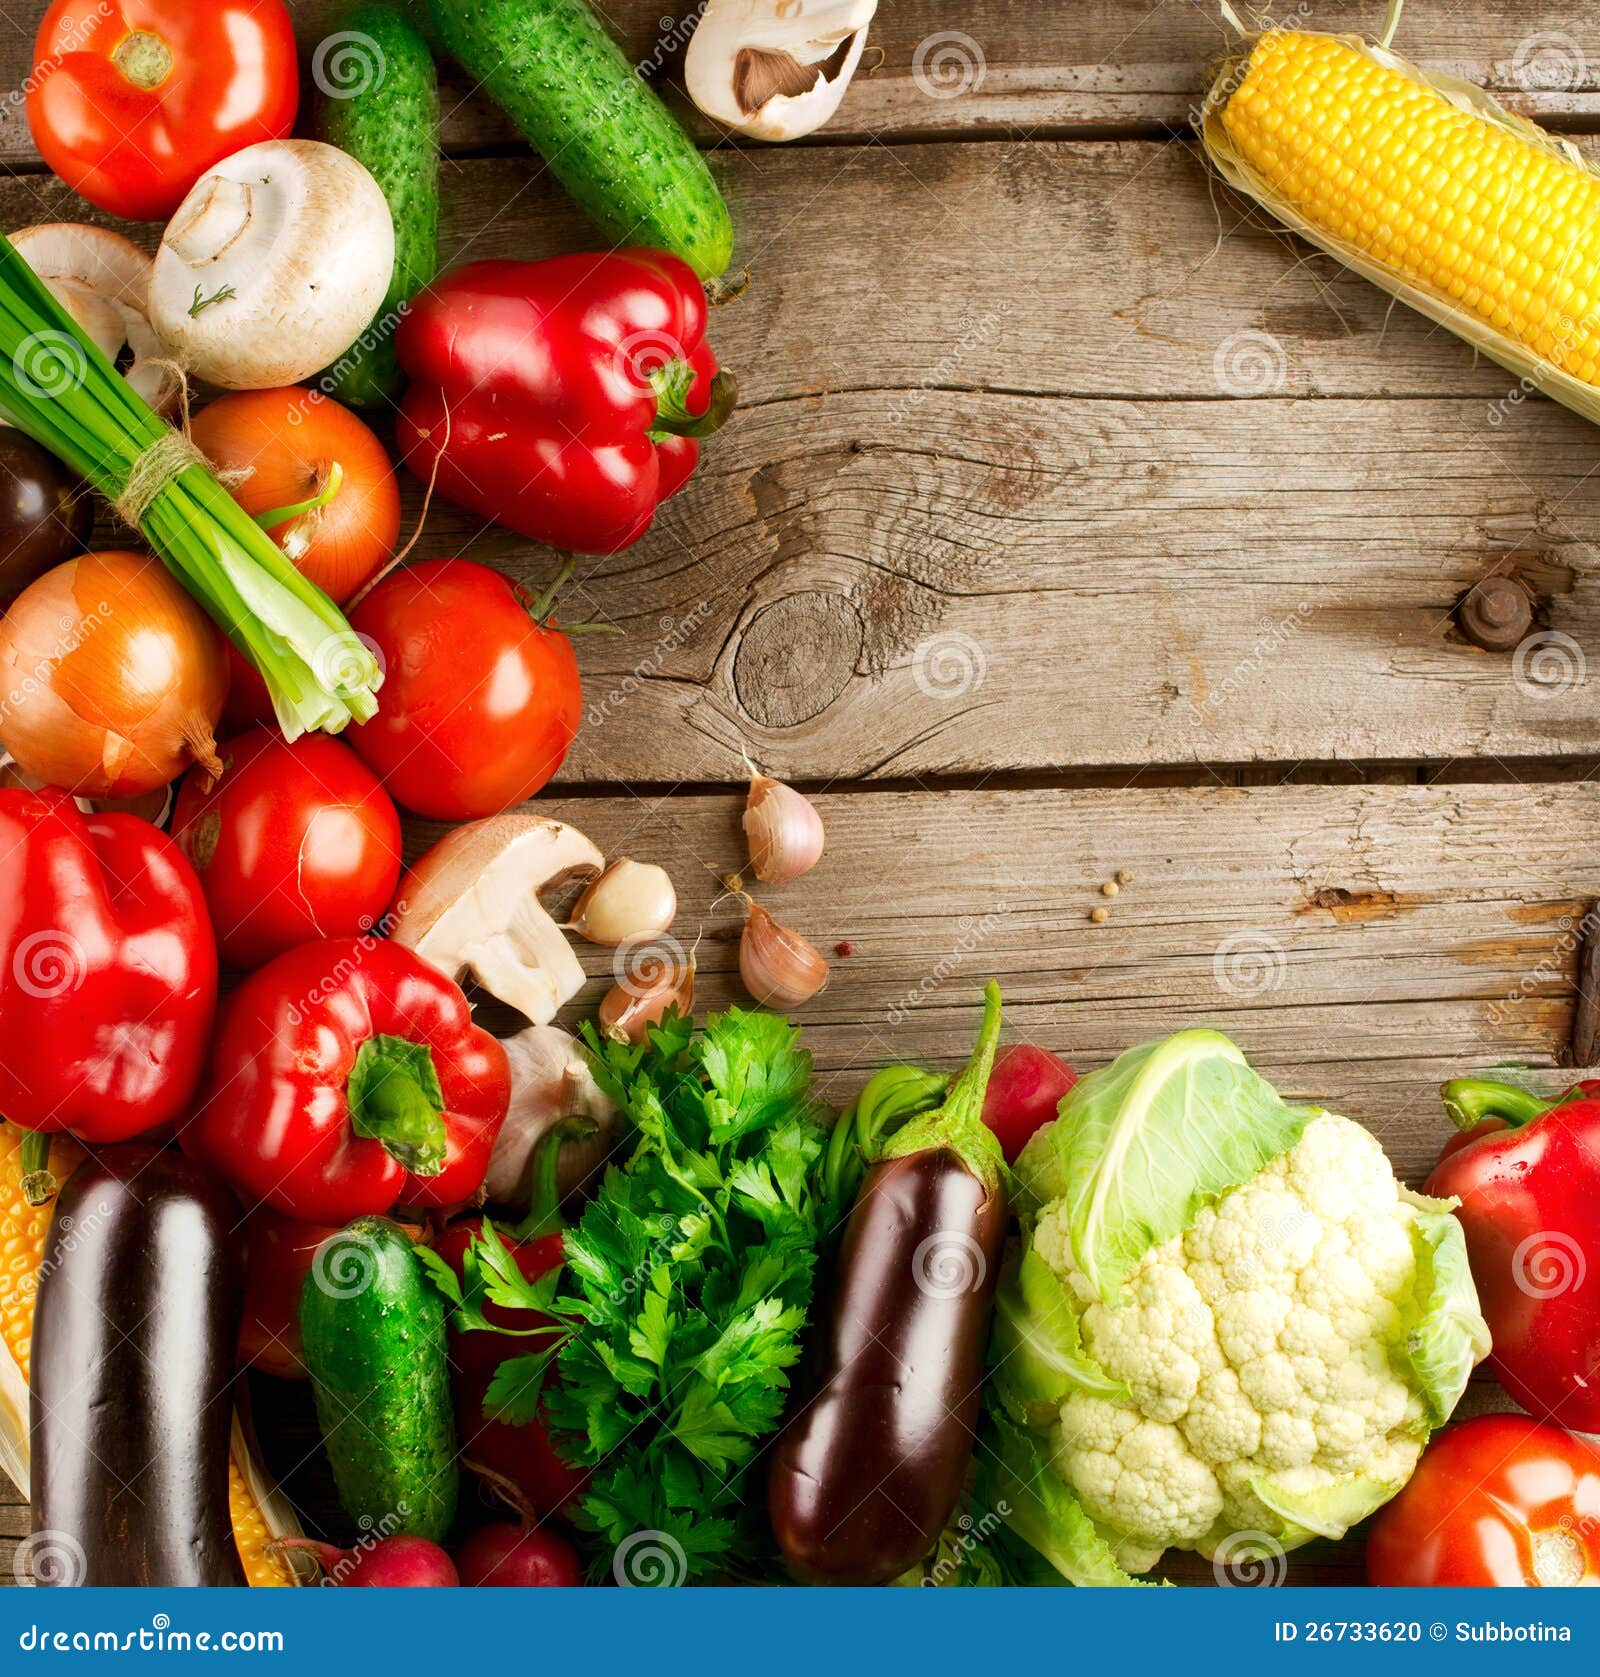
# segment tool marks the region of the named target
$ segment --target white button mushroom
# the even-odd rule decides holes
[[[284,140],[250,146],[219,164],[193,187],[166,230],[154,264],[150,319],[167,352],[204,380],[230,390],[275,388],[304,380],[339,358],[372,322],[388,288],[394,264],[394,229],[384,194],[365,167],[346,153],[318,141]]]
[[[858,66],[878,0],[708,0],[685,55],[685,86],[699,110],[743,135],[770,141],[792,140],[814,131],[833,117]]]
[[[423,856],[400,884],[391,918],[390,936],[457,981],[469,970],[482,987],[536,1024],[546,1024],[584,985],[584,972],[563,931],[540,902],[540,894],[572,878],[597,874],[604,857],[585,835],[570,826],[517,810],[454,829]]]
[[[153,260],[122,234],[85,224],[49,223],[21,229],[10,236],[14,247],[112,364],[123,368],[129,386],[158,413],[167,416],[175,409],[182,382],[176,370],[158,359],[162,351],[148,317]]]

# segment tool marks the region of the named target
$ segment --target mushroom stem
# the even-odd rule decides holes
[[[253,192],[248,184],[214,174],[207,179],[205,194],[183,226],[169,229],[164,244],[191,268],[219,260],[249,227],[253,208]]]

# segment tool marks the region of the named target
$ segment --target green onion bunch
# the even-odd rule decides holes
[[[382,671],[336,605],[294,566],[206,468],[189,463],[156,492],[137,522],[149,545],[262,675],[286,738],[317,730],[335,732],[374,715]],[[0,406],[11,420],[116,505],[126,495],[137,464],[152,447],[177,435],[131,388],[4,236],[0,234]]]

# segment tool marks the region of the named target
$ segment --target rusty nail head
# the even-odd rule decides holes
[[[1501,573],[1492,573],[1479,581],[1464,597],[1457,609],[1458,624],[1468,640],[1486,651],[1511,651],[1525,639],[1534,626],[1533,603],[1528,590],[1516,577]]]

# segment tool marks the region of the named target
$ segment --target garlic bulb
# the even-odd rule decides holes
[[[670,927],[676,914],[676,892],[665,870],[654,864],[642,864],[625,858],[615,861],[586,888],[575,906],[570,928],[589,942],[612,947],[662,933]]]
[[[751,867],[758,881],[785,884],[811,871],[823,853],[825,840],[822,818],[809,800],[788,785],[757,774],[751,780],[743,821]]]
[[[786,1011],[805,1004],[824,988],[830,972],[825,958],[802,935],[778,923],[769,912],[746,896],[747,917],[739,948],[739,967],[742,982],[753,998],[762,1005]]]

